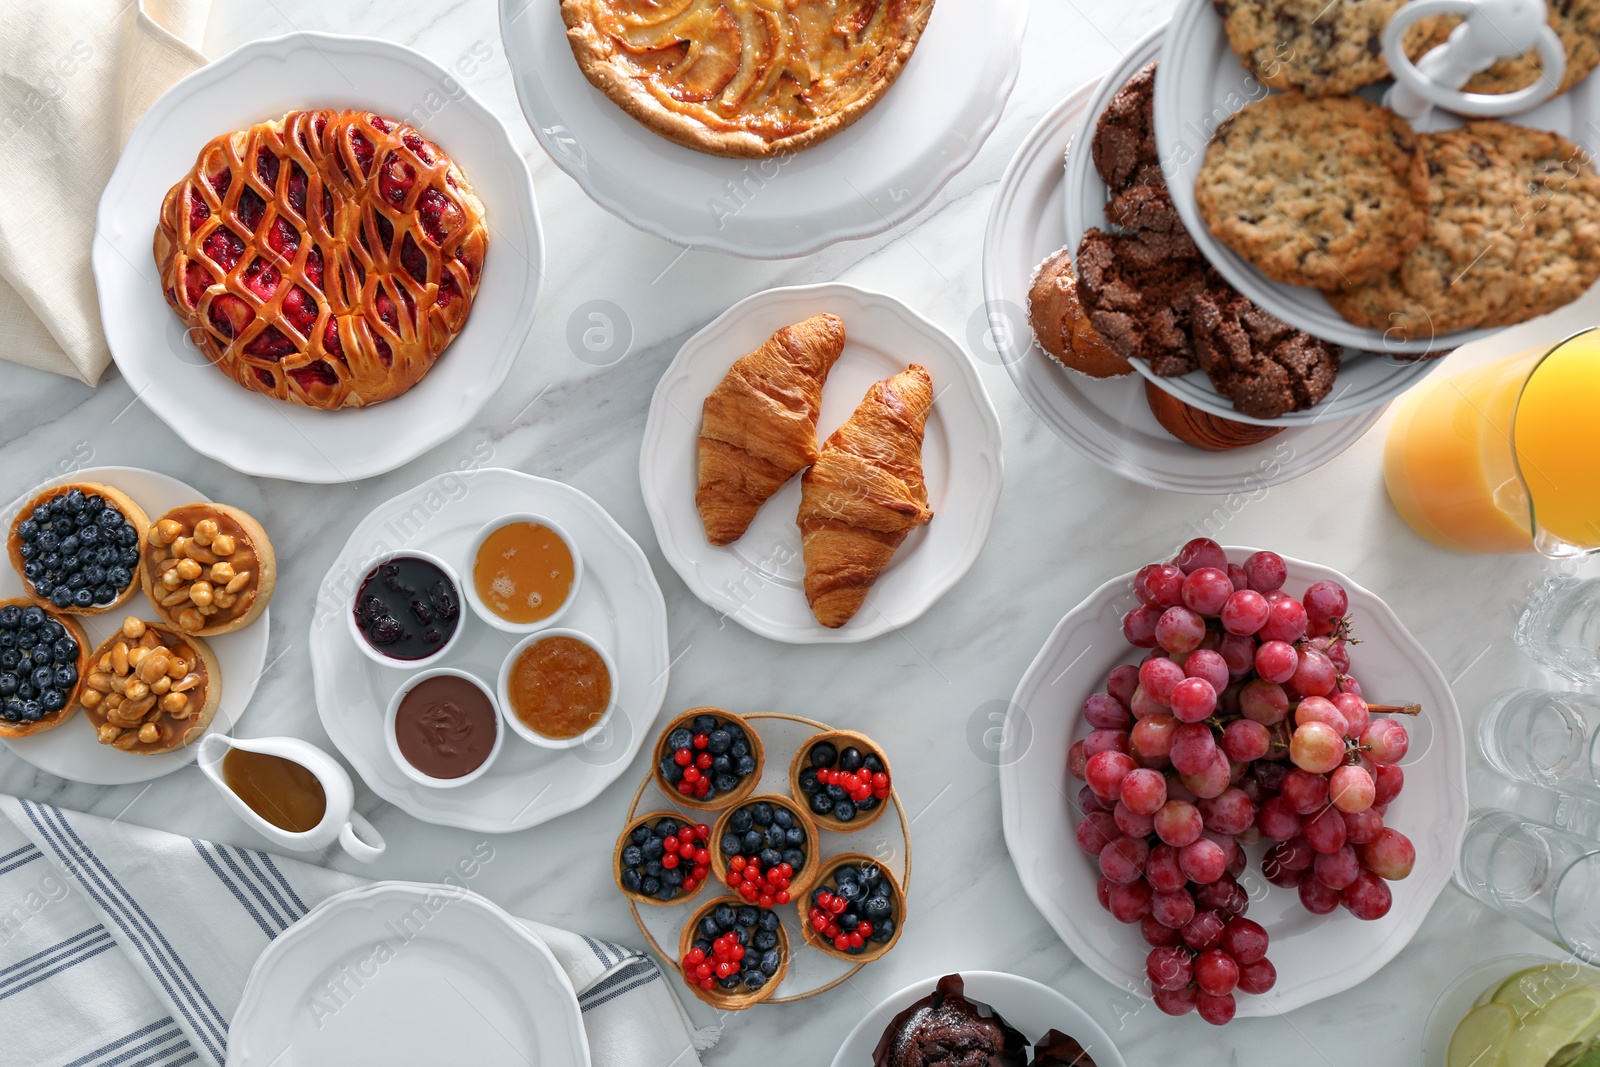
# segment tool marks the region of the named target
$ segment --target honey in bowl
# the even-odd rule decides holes
[[[298,763],[275,755],[253,752],[235,747],[229,749],[222,761],[222,774],[225,784],[259,816],[280,829],[292,833],[304,833],[320,825],[326,811],[326,797],[321,783],[310,770]]]
[[[585,642],[562,634],[539,639],[520,651],[510,669],[506,688],[512,713],[530,730],[548,739],[565,741],[580,736],[601,720],[611,702],[612,682],[607,664],[598,652]]]
[[[474,563],[473,578],[475,589],[481,601],[491,612],[510,623],[521,625],[536,623],[548,618],[561,608],[570,594],[575,577],[576,567],[572,552],[559,534],[546,525],[527,521],[514,521],[497,528],[488,535],[478,549]]]

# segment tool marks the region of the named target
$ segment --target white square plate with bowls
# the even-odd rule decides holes
[[[331,739],[374,793],[422,821],[482,832],[509,832],[537,825],[585,805],[616,780],[651,734],[668,685],[669,659],[665,602],[645,555],[623,529],[592,498],[565,484],[498,467],[440,475],[378,506],[355,529],[321,584],[310,628],[311,663],[318,714]],[[503,748],[481,778],[456,788],[435,788],[408,777],[390,755],[384,734],[386,711],[395,692],[422,669],[381,665],[364,653],[344,616],[374,563],[392,553],[421,550],[447,561],[463,581],[472,581],[472,561],[466,558],[476,535],[487,523],[519,513],[539,514],[556,522],[578,545],[585,571],[575,599],[561,614],[559,627],[580,630],[604,647],[618,668],[612,682],[616,705],[593,738],[564,750],[539,747],[521,738],[502,722]],[[466,671],[493,689],[502,664],[523,635],[498,630],[477,617],[462,597],[459,641],[437,665]]]
[[[227,1067],[343,1067],[360,1064],[412,1067],[469,1063],[477,1067],[590,1067],[590,1055],[575,990],[545,943],[500,908],[473,892],[446,885],[380,882],[329,897],[269,944],[253,967],[228,1032]]]
[[[530,174],[505,125],[446,70],[410,48],[372,38],[297,33],[248,43],[179,81],[156,101],[136,126],[100,199],[92,257],[104,331],[117,364],[136,396],[195,450],[249,475],[315,483],[350,483],[397,468],[462,430],[501,388],[531,327],[543,274],[544,246]],[[457,162],[484,205],[490,241],[481,280],[467,323],[422,381],[396,399],[359,409],[324,411],[273,399],[244,388],[216,369],[188,339],[184,323],[165,302],[151,245],[164,195],[193,167],[201,148],[216,136],[312,107],[366,109],[413,125]]]
[[[839,282],[762,291],[737,303],[687,341],[659,381],[652,401],[639,462],[642,491],[662,552],[694,594],[716,611],[762,636],[790,643],[852,643],[871,639],[915,621],[968,571],[986,541],[1003,481],[1001,433],[998,418],[969,355],[948,334],[895,298]],[[825,628],[813,617],[803,591],[804,564],[796,519],[801,492],[798,476],[767,501],[742,538],[725,548],[709,544],[695,503],[702,405],[736,360],[760,347],[777,330],[826,311],[843,320],[847,342],[825,385],[817,438],[821,443],[854,411],[872,384],[920,363],[931,375],[935,399],[927,424],[922,457],[933,520],[907,537],[854,618],[838,629]]]
[[[19,757],[38,768],[65,779],[95,785],[119,785],[149,781],[185,767],[194,760],[199,741],[173,752],[148,755],[130,753],[99,743],[94,729],[80,709],[66,722],[40,734],[0,741]],[[222,677],[221,702],[206,733],[230,733],[251,700],[264,670],[269,643],[271,607],[252,624],[236,632],[203,639],[217,658]],[[77,469],[36,486],[0,511],[0,538],[9,530],[19,508],[47,487],[69,483],[96,482],[121,490],[144,510],[152,521],[176,506],[209,500],[205,494],[176,478],[137,467],[108,467]],[[137,590],[127,602],[98,615],[76,617],[89,637],[89,654],[110,638],[128,615],[152,622],[159,618],[145,593]],[[0,567],[0,599],[24,595],[23,579],[8,566]]]
[[[1292,427],[1265,442],[1220,452],[1198,450],[1169,435],[1156,420],[1145,397],[1147,376],[1137,373],[1100,381],[1062,367],[1037,344],[1028,319],[1029,292],[1035,268],[1064,245],[1066,231],[1063,216],[1063,157],[1080,145],[1085,156],[1094,131],[1086,124],[1091,98],[1103,97],[1102,80],[1082,86],[1046,114],[1018,148],[996,192],[985,236],[983,280],[991,348],[1032,410],[1066,443],[1101,466],[1140,484],[1190,494],[1252,493],[1306,474],[1340,455],[1383,415],[1381,406],[1347,419],[1328,417]],[[1164,389],[1175,379],[1154,379]]]
[[[1407,879],[1391,883],[1392,909],[1380,920],[1362,922],[1341,908],[1323,917],[1306,912],[1294,890],[1272,887],[1259,870],[1266,843],[1248,848],[1249,862],[1239,880],[1252,898],[1247,917],[1265,926],[1271,940],[1267,955],[1277,969],[1277,984],[1265,995],[1238,995],[1237,1017],[1271,1017],[1350,989],[1382,968],[1407,945],[1451,877],[1467,820],[1466,737],[1449,683],[1424,649],[1380,598],[1330,568],[1285,557],[1289,572],[1284,590],[1295,596],[1316,580],[1334,580],[1346,589],[1358,644],[1352,647],[1352,670],[1369,702],[1422,703],[1422,714],[1404,721],[1411,734],[1403,791],[1389,808],[1384,821],[1408,836],[1416,847],[1416,867]],[[1109,983],[1148,999],[1145,962],[1149,949],[1136,925],[1121,925],[1096,903],[1098,864],[1075,840],[1077,781],[1066,770],[1068,747],[1088,729],[1080,723],[1083,700],[1103,688],[1107,673],[1118,664],[1139,662],[1142,651],[1128,645],[1120,632],[1121,616],[1135,604],[1131,573],[1107,581],[1061,620],[1020,682],[1007,715],[999,756],[1003,824],[1008,848],[1027,894],[1074,954]],[[1241,563],[1253,549],[1228,547],[1229,562]]]
[[[588,82],[570,48],[558,0],[500,0],[500,28],[522,108],[533,131],[552,158],[599,205],[635,227],[680,245],[754,258],[783,258],[808,255],[841,240],[869,237],[897,226],[927,204],[977,153],[997,123],[1019,71],[1028,0],[937,0],[920,40],[897,80],[864,117],[824,142],[793,154],[762,159],[723,158],[680,146],[636,121]]]

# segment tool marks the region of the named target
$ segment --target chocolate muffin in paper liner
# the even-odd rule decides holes
[[[899,1012],[884,1032],[874,1053],[874,1067],[1026,1067],[1027,1039],[988,1005],[964,997],[964,981],[958,973],[941,977],[932,993]]]

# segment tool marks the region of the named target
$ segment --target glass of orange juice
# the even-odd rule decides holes
[[[1594,428],[1600,408],[1600,328],[1586,330],[1552,347],[1526,351],[1486,365],[1425,382],[1402,401],[1385,445],[1385,480],[1396,509],[1420,535],[1444,548],[1471,553],[1539,552],[1558,559],[1600,550],[1600,435]]]

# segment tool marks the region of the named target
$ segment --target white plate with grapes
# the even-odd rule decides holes
[[[1280,1014],[1349,989],[1377,972],[1406,946],[1449,880],[1466,821],[1465,733],[1448,682],[1423,648],[1379,597],[1326,567],[1197,538],[1176,557],[1108,581],[1062,619],[1028,670],[1013,697],[999,754],[1006,842],[1026,892],[1070,949],[1101,977],[1175,1015],[1196,1011],[1208,1022]]]

